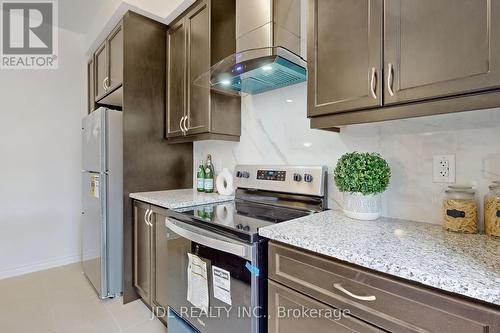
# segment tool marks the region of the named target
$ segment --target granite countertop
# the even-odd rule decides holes
[[[148,192],[132,193],[128,196],[133,199],[139,200],[150,204],[169,209],[175,209],[222,202],[234,200],[234,196],[225,196],[215,193],[201,193],[194,189],[183,189],[181,190],[172,190]]]
[[[259,229],[261,236],[328,256],[367,268],[461,295],[500,305],[500,240],[483,235],[465,235],[445,231],[438,225],[386,218],[382,218],[376,221],[358,221],[347,218],[340,211],[327,211],[320,213]]]

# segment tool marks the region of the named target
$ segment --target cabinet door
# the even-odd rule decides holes
[[[104,42],[96,51],[94,55],[95,67],[95,87],[96,101],[100,100],[107,92],[107,88],[106,88],[108,72],[107,66],[107,51],[106,42]]]
[[[478,91],[500,86],[500,0],[385,0],[385,21],[384,70],[387,80],[384,90],[384,103],[395,103],[429,99]]]
[[[151,290],[151,228],[147,220],[149,213],[150,206],[140,202],[134,202],[134,285],[138,293],[143,300],[150,304]]]
[[[89,61],[88,60],[87,67],[87,95],[88,111],[89,115],[94,109],[95,107],[95,73],[94,60],[93,55]]]
[[[378,106],[382,105],[382,23],[383,7],[382,0],[309,0],[308,36],[308,116],[310,117]]]
[[[153,224],[152,247],[152,297],[151,296],[152,306],[157,308],[157,314],[162,320],[165,313],[162,312],[166,310],[168,305],[167,300],[167,281],[168,269],[167,265],[168,255],[168,247],[167,243],[168,239],[168,230],[166,227],[165,222],[167,215],[165,209],[152,206],[153,213],[151,220]]]
[[[107,84],[109,88],[108,90],[111,91],[122,85],[123,79],[123,49],[124,51],[123,42],[123,31],[122,26],[120,23],[110,35],[108,39],[108,47],[109,51],[108,55],[109,63],[109,76]]]
[[[186,21],[188,34],[187,63],[187,74],[188,79],[187,86],[187,122],[188,134],[204,133],[209,131],[210,94],[210,90],[205,87],[201,87],[193,84],[193,81],[197,79],[200,75],[206,72],[210,69],[210,34],[209,11],[207,3],[203,2],[187,15]]]
[[[186,29],[183,19],[169,29],[167,33],[167,121],[167,137],[174,137],[184,135],[181,126],[181,122],[185,115],[186,91]]]
[[[268,301],[270,317],[268,327],[269,333],[293,333],[316,332],[355,333],[355,332],[366,333],[385,332],[375,327],[347,315],[341,315],[340,310],[331,308],[313,299],[303,295],[269,280],[268,287]]]

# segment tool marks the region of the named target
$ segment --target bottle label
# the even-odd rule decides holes
[[[200,189],[203,190],[204,188],[204,178],[197,178],[197,187],[200,191]]]
[[[204,187],[205,191],[209,191],[213,190],[213,179],[205,179],[204,182]]]

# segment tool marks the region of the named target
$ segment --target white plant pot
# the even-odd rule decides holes
[[[362,220],[374,220],[378,219],[381,215],[382,208],[381,201],[381,194],[369,195],[364,195],[358,192],[344,192],[344,207],[343,211],[346,216],[353,219]]]

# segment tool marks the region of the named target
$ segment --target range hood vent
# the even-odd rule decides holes
[[[301,31],[301,0],[236,0],[236,52],[212,66],[209,71],[196,78],[193,83],[198,86],[205,87],[220,93],[234,95],[256,94],[304,82],[307,78],[306,61],[299,56],[301,45],[300,41]]]
[[[299,56],[288,50],[282,47],[269,47],[248,50],[234,54],[228,57],[211,67],[210,71],[202,75],[195,80],[194,84],[223,94],[232,95],[258,94],[263,92],[280,88],[304,82],[307,78],[306,61]]]

